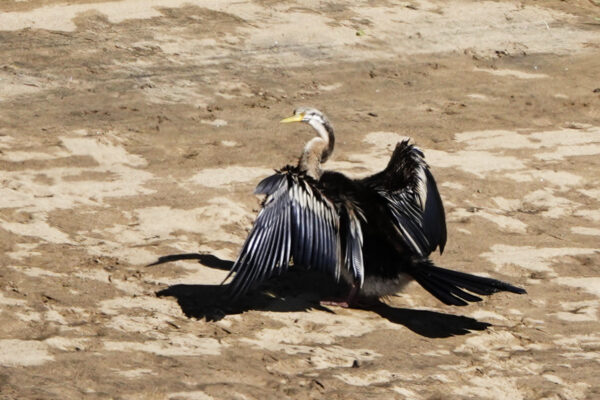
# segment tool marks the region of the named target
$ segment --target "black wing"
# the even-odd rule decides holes
[[[421,256],[427,256],[438,247],[442,253],[446,242],[446,233],[445,214],[441,198],[437,189],[436,183],[424,159],[423,152],[406,140],[398,143],[386,168],[379,173],[363,179],[362,183],[372,188],[384,198],[392,215],[394,227],[405,245],[415,253]]]
[[[254,193],[266,195],[263,206],[239,255],[228,276],[235,274],[229,286],[229,291],[234,299],[256,284],[276,274],[284,272],[293,258],[293,264],[330,272],[339,280],[341,266],[340,216],[335,204],[325,196],[318,187],[318,182],[301,174],[295,168],[289,167],[261,181]],[[351,234],[345,236],[346,258],[350,257],[352,262],[346,264],[355,278],[362,283],[363,276],[362,253],[362,232],[356,226],[356,219],[344,215],[341,222]],[[360,255],[356,254],[358,246]]]

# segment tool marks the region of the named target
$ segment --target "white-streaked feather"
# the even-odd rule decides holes
[[[292,258],[298,264],[330,272],[338,280],[342,267],[345,263],[357,281],[363,282],[364,276],[364,268],[362,258],[362,234],[359,220],[354,215],[349,228],[350,236],[344,240],[351,240],[347,260],[341,259],[340,228],[340,217],[334,203],[322,194],[312,182],[295,172],[281,172],[264,180],[257,186],[257,192],[267,194],[262,208],[236,262],[232,268],[230,275],[235,273],[230,285],[233,297],[237,297],[254,285],[278,272],[287,269]]]
[[[420,166],[416,171],[417,175],[417,185],[416,189],[418,197],[420,203],[420,207],[423,212],[425,211],[425,206],[428,193],[427,192],[427,179],[424,167]]]

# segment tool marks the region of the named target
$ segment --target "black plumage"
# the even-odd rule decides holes
[[[411,280],[416,280],[420,285],[445,304],[460,305],[482,300],[477,295],[488,295],[500,291],[526,293],[522,289],[501,281],[437,267],[427,257],[436,249],[443,252],[447,237],[444,208],[435,180],[420,150],[406,140],[398,143],[387,166],[383,171],[362,179],[351,179],[338,172],[321,170],[321,165],[333,151],[333,130],[327,118],[317,109],[304,108],[295,110],[294,115],[281,122],[307,122],[319,135],[308,142],[297,166],[286,166],[258,184],[255,193],[265,195],[261,210],[229,276],[234,275],[229,287],[230,297],[235,298],[269,277],[284,272],[292,264],[324,271],[348,282],[352,288],[345,304],[352,305],[358,296],[377,297],[395,293]]]

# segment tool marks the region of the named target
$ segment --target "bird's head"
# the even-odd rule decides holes
[[[308,107],[300,107],[295,109],[292,116],[284,119],[279,122],[285,123],[294,122],[304,122],[309,124],[313,126],[318,125],[324,126],[325,125],[330,125],[330,124],[326,116],[320,111],[316,109]]]
[[[307,174],[315,179],[319,179],[322,172],[320,165],[327,160],[333,151],[334,147],[335,139],[332,125],[324,114],[317,109],[306,107],[300,107],[295,109],[292,116],[281,120],[282,123],[297,122],[303,122],[309,124],[317,133],[318,137],[312,139],[306,144],[302,155],[300,159],[299,166],[303,171],[307,171]]]

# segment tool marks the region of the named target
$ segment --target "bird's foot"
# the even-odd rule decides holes
[[[345,308],[363,309],[367,309],[379,304],[379,300],[377,298],[363,297],[358,297],[358,296],[352,299],[331,299],[319,301],[321,306],[333,306]]]
[[[337,306],[345,308],[350,308],[355,307],[355,303],[358,297],[359,289],[358,285],[354,284],[351,287],[347,297],[344,299],[336,298],[328,300],[323,300],[319,303],[323,306]]]
[[[352,303],[351,303],[346,299],[340,299],[338,300],[332,299],[330,300],[324,300],[320,301],[320,305],[323,306],[335,306],[345,308],[352,308]]]
[[[373,305],[373,299],[365,297],[359,295],[359,288],[356,284],[352,286],[348,295],[346,298],[338,298],[323,300],[319,303],[323,306],[334,306],[346,308],[365,308]]]

